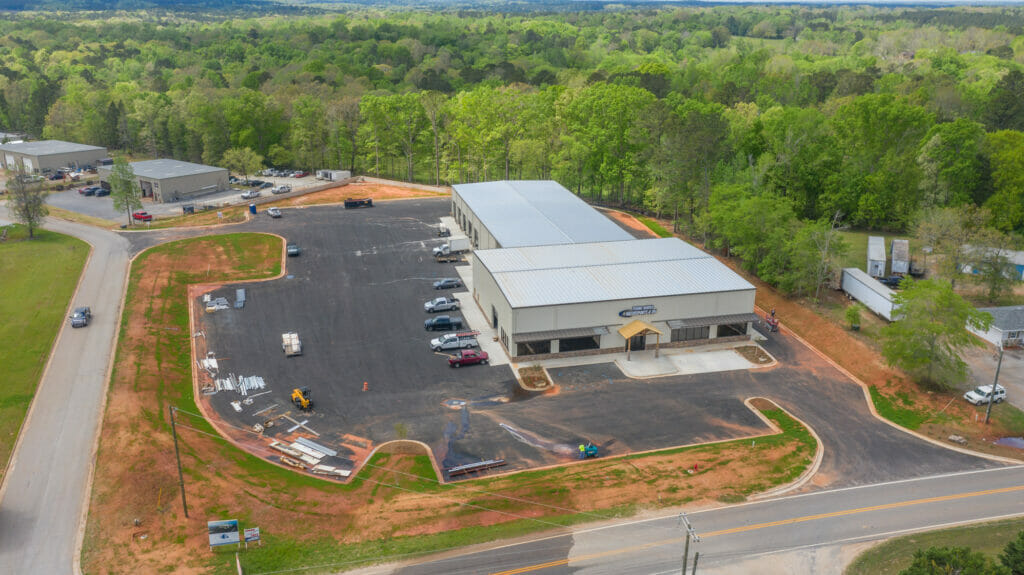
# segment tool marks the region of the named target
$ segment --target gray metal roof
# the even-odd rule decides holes
[[[477,251],[475,256],[490,272],[512,308],[518,308],[733,291],[754,290],[754,286],[713,257],[675,238],[665,238],[586,246],[578,244],[546,247],[547,255],[540,256],[536,248],[517,248]],[[530,255],[552,266],[538,269],[531,268]],[[492,271],[489,262],[497,269],[504,265],[506,271]],[[609,259],[598,259],[599,254],[607,255]],[[521,252],[512,255],[500,252]]]
[[[1024,305],[1019,306],[1012,306],[985,308],[978,308],[978,311],[987,312],[993,316],[993,326],[998,328],[1003,331],[1009,331],[1024,330]]]
[[[675,329],[690,327],[703,327],[713,325],[724,325],[751,322],[758,322],[761,318],[756,313],[751,313],[711,316],[696,318],[686,318],[666,321],[670,328]]]
[[[868,239],[868,259],[874,261],[885,261],[886,259],[885,242],[884,237],[876,236],[870,236]]]
[[[43,140],[27,142],[0,144],[0,150],[20,153],[35,156],[43,156],[76,152],[101,150],[105,151],[105,148],[101,147],[55,140]]]
[[[479,261],[492,273],[627,263],[649,262],[710,257],[707,253],[677,238],[659,238],[642,240],[632,239],[620,241],[560,245],[556,250],[549,246],[536,246],[489,250],[480,250],[474,253]]]
[[[628,240],[633,239],[631,235],[608,218],[592,208],[556,181],[502,181],[454,185],[453,189],[479,219],[499,244],[504,248]]]
[[[903,239],[894,239],[892,242],[892,261],[902,261],[907,262],[910,258],[909,240]]]
[[[524,342],[543,341],[576,337],[597,336],[608,334],[609,330],[603,326],[598,327],[576,328],[572,328],[557,330],[512,334],[517,342]]]
[[[136,176],[154,179],[164,179],[216,172],[227,172],[225,168],[216,167],[169,159],[158,159],[130,163]]]

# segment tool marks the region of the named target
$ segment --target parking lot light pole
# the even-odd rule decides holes
[[[992,405],[994,403],[996,392],[1003,356],[1003,348],[1000,344],[999,355],[994,381],[992,386],[986,411],[985,424],[989,423]]]

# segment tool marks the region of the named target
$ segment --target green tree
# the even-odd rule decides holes
[[[1011,290],[1018,276],[1014,267],[1010,260],[1010,253],[1015,244],[1013,237],[997,230],[985,229],[978,235],[976,244],[972,246],[967,259],[975,272],[975,278],[979,284],[985,287],[987,300],[994,303],[1003,295]]]
[[[859,329],[861,321],[861,313],[863,309],[862,305],[858,303],[852,303],[845,311],[845,319],[850,325],[851,329]]]
[[[1024,530],[1018,533],[1017,538],[1007,543],[999,557],[1000,561],[1009,571],[1010,575],[1024,575]]]
[[[25,173],[20,166],[15,170],[9,170],[7,174],[7,188],[10,194],[8,205],[13,218],[27,227],[30,239],[34,237],[34,230],[41,226],[43,219],[49,213],[45,202],[46,194],[42,187],[42,182],[34,177]]]
[[[132,212],[141,209],[142,205],[141,198],[141,189],[132,167],[123,157],[116,157],[108,179],[111,190],[111,194],[114,210],[126,212],[127,220],[129,225],[133,224]]]
[[[883,330],[883,354],[890,365],[899,367],[919,381],[940,388],[948,388],[966,378],[966,366],[959,356],[959,351],[968,346],[981,346],[964,327],[969,325],[983,331],[988,329],[992,319],[989,314],[978,311],[954,292],[951,284],[941,280],[915,281],[907,278],[893,298],[897,319]]]
[[[938,268],[943,276],[949,279],[951,286],[955,287],[957,278],[970,259],[971,245],[976,244],[984,232],[986,224],[990,217],[987,211],[971,206],[960,208],[940,208],[923,211],[920,215],[916,235],[924,244],[938,254]]]
[[[917,163],[922,173],[920,189],[923,194],[921,202],[923,208],[954,206],[970,203],[986,176],[982,153],[985,137],[983,126],[964,118],[960,118],[955,121],[934,126],[925,137],[917,157]]]
[[[993,192],[985,204],[993,215],[994,224],[1003,231],[1024,230],[1024,152],[1024,132],[1005,130],[989,134],[987,143],[990,154],[992,170]]]
[[[248,175],[258,173],[263,167],[264,158],[248,147],[243,148],[232,148],[225,151],[221,162],[231,171],[243,175],[244,179],[248,179]]]
[[[912,564],[907,568],[901,571],[899,575],[1009,575],[1010,571],[1000,566],[980,552],[973,551],[967,547],[932,547],[928,549],[915,551]]]

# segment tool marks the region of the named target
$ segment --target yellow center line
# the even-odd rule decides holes
[[[739,533],[761,529],[875,511],[899,508],[990,495],[1000,494],[1024,490],[1024,485],[911,500],[805,516],[726,529],[702,534],[702,538]],[[552,561],[494,573],[491,575],[516,575],[566,565],[571,561],[576,562],[598,559],[614,555],[619,555],[671,544],[677,544],[683,541],[683,536],[634,546]]]

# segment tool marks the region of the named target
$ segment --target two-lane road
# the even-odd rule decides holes
[[[26,420],[18,446],[12,457],[0,502],[0,573],[19,573],[60,574],[73,572],[79,528],[89,499],[88,486],[94,443],[100,422],[129,261],[127,240],[115,233],[88,226],[49,218],[44,225],[47,229],[74,236],[91,244],[92,250],[72,305],[90,305],[94,315],[91,325],[81,329],[73,329],[64,324]]]
[[[995,518],[1024,515],[1024,465],[819,492],[689,513],[688,518],[703,540],[690,549],[700,552],[700,572],[706,573],[765,554],[880,539],[899,533]],[[683,545],[683,531],[676,516],[580,529],[572,533],[435,560],[400,568],[371,571],[413,575],[490,573],[504,575],[531,573],[553,574],[661,574],[679,571]],[[840,573],[843,565],[835,565],[833,573]]]

